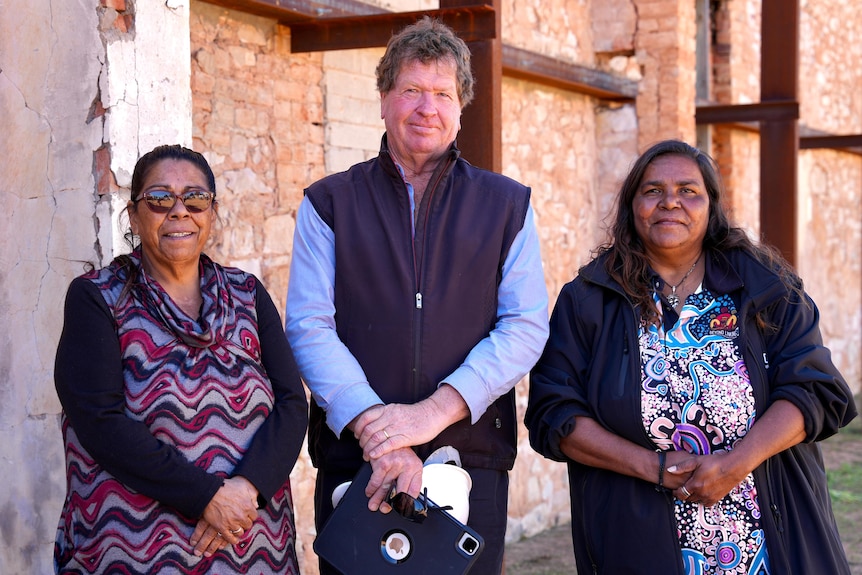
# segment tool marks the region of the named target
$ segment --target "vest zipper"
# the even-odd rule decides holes
[[[427,189],[423,199],[426,203],[426,210],[424,215],[425,223],[422,232],[422,261],[417,261],[415,239],[412,243],[416,286],[415,301],[415,306],[414,339],[415,343],[414,350],[413,372],[414,390],[414,395],[418,394],[421,369],[421,326],[422,320],[420,312],[423,308],[422,281],[422,275],[423,263],[426,256],[425,252],[427,243],[428,223],[431,203],[435,192],[443,176],[448,170],[448,165],[452,162],[451,155],[446,160],[447,166],[442,169],[438,168],[438,174],[434,184]]]

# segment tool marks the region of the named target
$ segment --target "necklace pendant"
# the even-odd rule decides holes
[[[679,303],[679,297],[674,293],[672,293],[666,297],[669,305],[673,308],[675,309]]]

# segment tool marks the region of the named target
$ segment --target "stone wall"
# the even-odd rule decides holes
[[[860,337],[862,311],[856,304],[862,291],[862,156],[834,150],[804,150],[799,156],[799,272],[820,310],[823,335],[848,381],[859,393],[862,376],[862,343]],[[862,19],[855,15],[857,6],[840,0],[814,2],[801,0],[803,8],[800,20],[800,124],[809,130],[845,134],[862,134],[862,66]]]
[[[532,187],[531,199],[541,242],[546,281],[552,304],[562,285],[572,279],[579,267],[588,261],[590,250],[596,245],[601,229],[600,203],[594,184],[597,180],[596,139],[584,134],[593,134],[595,129],[594,103],[587,97],[539,87],[522,81],[506,80],[503,84],[503,173]],[[525,426],[519,425],[518,459],[511,475],[508,538],[513,539],[532,535],[569,517],[565,466],[545,460],[530,448]],[[522,422],[527,400],[527,382],[523,381],[516,387],[519,419]]]
[[[694,2],[680,2],[676,0],[634,0],[638,19],[634,46],[638,64],[642,70],[643,80],[640,84],[637,101],[639,150],[644,150],[652,143],[669,138],[677,138],[693,142],[695,131],[694,117],[695,105],[695,29],[696,15]]]

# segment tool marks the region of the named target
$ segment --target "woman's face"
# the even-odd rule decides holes
[[[632,205],[635,229],[645,247],[648,256],[664,258],[675,257],[688,262],[693,255],[700,252],[707,229],[709,217],[709,196],[697,163],[688,157],[677,155],[663,155],[653,160],[646,170],[634,197]]]
[[[177,196],[191,190],[201,190],[210,191],[206,177],[195,164],[185,160],[164,159],[154,165],[143,182],[139,201],[128,203],[132,232],[140,237],[142,252],[143,264],[148,273],[157,277],[164,272],[190,265],[197,266],[199,257],[209,236],[216,213],[215,202],[202,212],[193,213],[178,199],[167,213],[155,213],[143,198],[144,192],[157,191],[166,191]]]

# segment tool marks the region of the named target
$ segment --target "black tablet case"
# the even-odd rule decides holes
[[[425,575],[466,574],[484,547],[484,542],[480,535],[420,495],[419,499],[428,504],[428,516],[422,523],[411,522],[394,511],[385,514],[370,511],[364,491],[372,472],[370,464],[365,463],[360,470],[340,502],[324,525],[313,544],[316,553],[346,575],[380,575],[384,574]]]

